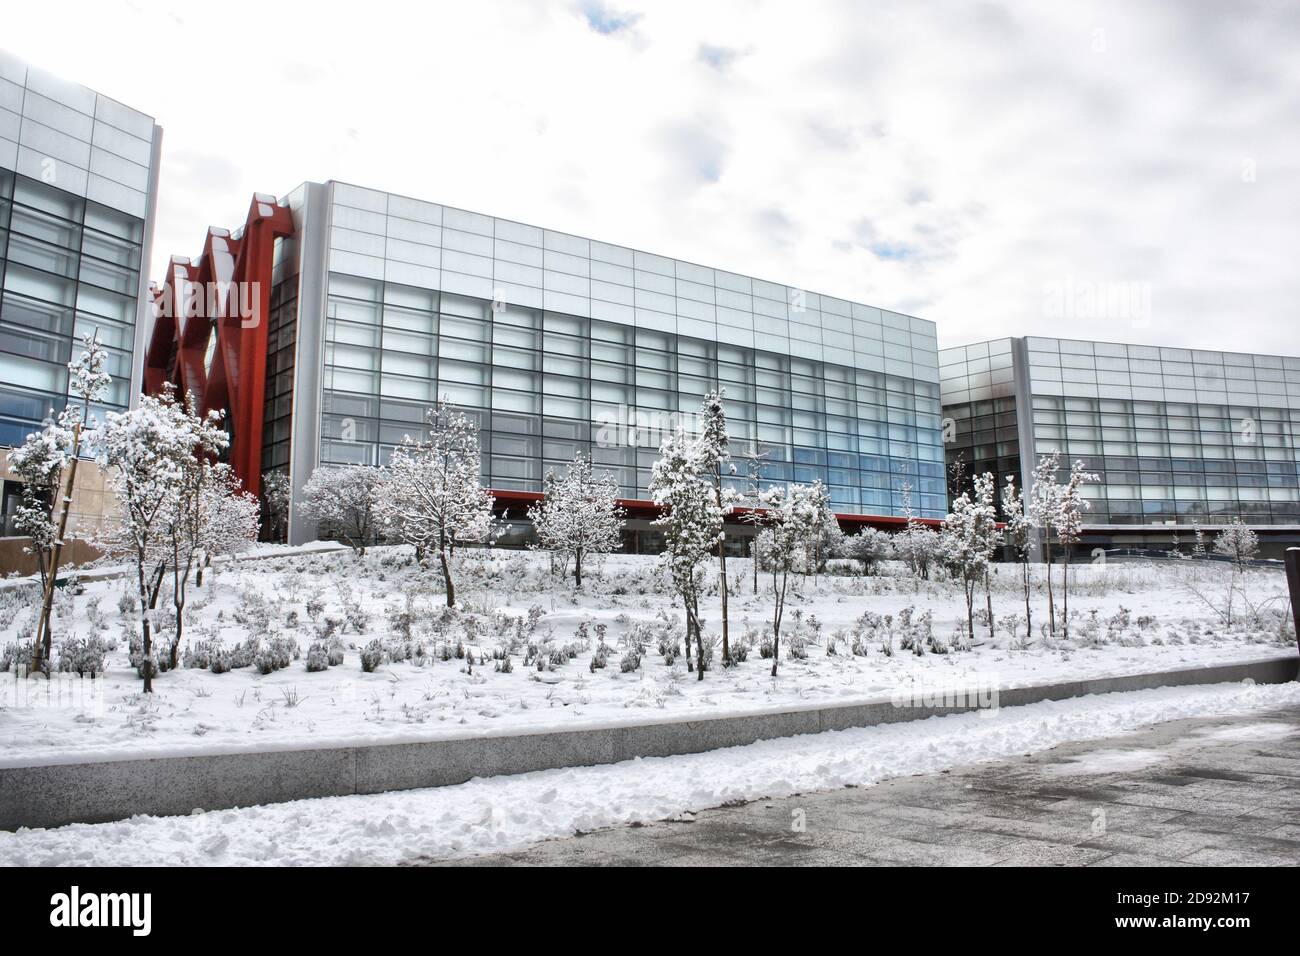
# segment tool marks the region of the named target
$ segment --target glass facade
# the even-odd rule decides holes
[[[950,498],[969,490],[972,476],[989,472],[998,476],[998,485],[1004,484],[1007,477],[1013,477],[1018,485],[1023,487],[1015,390],[1013,342],[1010,338],[940,350],[941,391],[943,398],[948,487]]]
[[[824,481],[841,513],[900,515],[902,483],[911,485],[914,510],[923,517],[941,517],[945,508],[936,338],[933,322],[544,229],[332,183],[320,361],[319,464],[382,463],[404,435],[419,433],[426,409],[444,395],[478,419],[481,428],[484,480],[495,489],[538,491],[546,468],[565,465],[581,449],[615,477],[625,498],[643,500],[662,432],[680,421],[690,425],[705,390],[725,387],[734,455],[760,451],[767,483]],[[277,468],[289,457],[270,443],[265,464]],[[301,263],[304,277],[320,266]]]
[[[1255,525],[1300,525],[1300,358],[1029,337],[1018,342],[1027,387],[1015,395],[1017,413],[1031,416],[1034,456],[1059,449],[1068,460],[1082,459],[1103,481],[1087,490],[1093,505],[1086,519],[1091,525],[1214,524],[1236,517]],[[984,385],[969,376],[965,392],[958,376],[945,373],[944,408],[960,409],[973,397],[969,392]],[[944,350],[944,368],[957,370],[956,350]]]
[[[87,89],[60,81],[0,54],[0,445],[15,445],[67,400],[68,366],[81,335],[96,328],[109,351],[108,371],[114,381],[104,407],[122,410],[131,402],[141,291],[141,262],[145,253],[156,127],[151,119]]]

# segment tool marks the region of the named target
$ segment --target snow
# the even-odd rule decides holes
[[[164,818],[142,816],[114,823],[0,833],[0,865],[44,866],[213,865],[392,865],[427,858],[455,858],[522,848],[536,842],[600,828],[666,819],[727,803],[853,786],[869,786],[885,779],[1042,752],[1063,743],[1122,735],[1159,721],[1250,713],[1300,704],[1300,684],[1260,686],[1239,683],[1109,694],[1002,709],[994,720],[967,714],[769,741],[696,755],[642,759],[611,765],[477,779],[459,786],[375,795],[329,798]],[[1093,766],[1115,768],[1114,758],[1101,758]]]
[[[1295,732],[1291,726],[1275,722],[1266,722],[1257,724],[1239,725],[1220,728],[1205,732],[1200,735],[1208,740],[1219,741],[1256,741],[1265,742],[1278,740]]]
[[[1085,753],[1061,763],[1049,765],[1049,772],[1060,775],[1097,774],[1130,772],[1145,769],[1169,759],[1170,755],[1164,751],[1140,749],[1125,750],[1115,749],[1104,749]]]
[[[935,635],[946,638],[966,615],[959,582],[917,582],[900,563],[887,563],[885,576],[796,577],[783,625],[780,676],[774,680],[756,648],[733,670],[713,669],[698,683],[679,660],[667,667],[651,639],[639,670],[621,673],[622,643],[632,628],[663,628],[663,614],[682,626],[680,603],[654,557],[615,555],[593,561],[581,593],[549,577],[547,555],[513,551],[460,550],[456,556],[461,612],[444,626],[439,571],[414,567],[410,548],[376,548],[363,558],[338,549],[300,553],[270,550],[261,560],[230,562],[190,591],[187,644],[210,639],[231,646],[246,639],[252,599],[269,602],[272,635],[293,637],[304,658],[264,676],[247,667],[221,673],[183,668],[156,676],[154,694],[144,695],[126,657],[125,634],[137,621],[116,607],[130,579],[90,581],[81,596],[59,594],[54,625],[55,643],[96,633],[113,641],[98,707],[19,706],[19,693],[34,683],[0,673],[0,766],[385,743],[593,728],[888,700],[949,686],[1010,687],[1275,658],[1296,651],[1280,613],[1267,624],[1225,628],[1188,587],[1212,596],[1231,572],[1225,565],[1132,563],[1071,568],[1072,640],[1034,639],[1026,648],[1000,627],[993,639],[977,622],[974,648],[947,654],[900,652],[896,633],[892,657],[873,644],[859,657],[840,638],[835,657],[825,653],[830,634],[851,628],[866,611],[896,618],[906,607],[933,614]],[[522,647],[511,652],[512,673],[497,672],[489,655],[509,643],[512,621],[536,606],[541,615],[534,639],[581,647],[584,624],[588,643],[571,661],[543,671],[524,666]],[[771,598],[753,594],[749,560],[732,559],[731,631],[733,645],[770,627]],[[358,654],[372,639],[394,639],[391,610],[401,611],[411,599],[413,636],[428,654],[362,673]],[[320,672],[305,671],[306,653],[326,618],[343,618],[349,604],[370,614],[363,633],[343,627],[344,663]],[[0,650],[31,625],[33,611],[10,588],[0,589]],[[994,611],[999,617],[1023,610],[1017,565],[994,565]],[[1279,571],[1243,571],[1244,585],[1257,605],[1286,590]],[[716,635],[719,620],[716,588],[700,597],[705,629]],[[600,625],[613,652],[604,670],[589,670]],[[787,635],[799,628],[808,641],[807,659],[786,658]],[[438,654],[462,641],[476,654],[476,665]],[[1041,586],[1035,596],[1034,621],[1046,622]],[[1095,610],[1102,627],[1091,639],[1083,626]],[[1108,635],[1107,620],[1128,617]],[[313,623],[309,601],[322,607]]]

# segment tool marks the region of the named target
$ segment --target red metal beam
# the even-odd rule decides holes
[[[163,281],[152,285],[154,324],[144,359],[144,393],[158,395],[168,383],[194,396],[202,412],[222,410],[231,439],[228,461],[248,492],[260,494],[261,459],[268,334],[275,238],[294,234],[291,212],[269,195],[254,195],[244,226],[234,234],[220,228],[209,228],[200,257],[193,261],[174,256]]]

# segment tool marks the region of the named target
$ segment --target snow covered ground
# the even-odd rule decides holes
[[[168,865],[390,865],[425,858],[455,858],[518,849],[535,842],[611,826],[664,819],[734,801],[779,797],[852,785],[867,786],[890,777],[930,772],[1049,749],[1066,741],[1098,739],[1131,732],[1154,722],[1213,715],[1232,715],[1300,705],[1300,683],[1280,685],[1224,684],[1103,695],[1003,709],[991,720],[974,713],[768,741],[696,755],[635,760],[617,764],[478,779],[459,786],[376,795],[332,798],[163,818],[142,816],[114,823],[0,833],[0,865]],[[1110,771],[1133,765],[1122,751],[1100,759],[1088,772]],[[1143,766],[1162,756],[1139,750],[1136,760]]]
[[[681,643],[682,615],[653,557],[613,556],[589,568],[581,593],[550,576],[545,554],[467,551],[458,556],[459,610],[446,612],[438,572],[418,568],[409,549],[379,548],[362,557],[341,550],[292,553],[232,564],[191,591],[183,650],[194,664],[239,657],[239,645],[291,649],[288,666],[263,674],[251,665],[216,674],[207,666],[182,667],[156,677],[154,695],[143,695],[126,651],[135,616],[118,605],[132,588],[129,579],[88,581],[82,594],[60,593],[53,630],[59,640],[97,635],[112,644],[97,694],[68,695],[48,701],[33,690],[35,682],[0,673],[0,765],[416,740],[714,716],[891,697],[912,687],[971,683],[998,688],[1259,659],[1296,649],[1280,571],[1247,571],[1231,628],[1222,622],[1230,566],[1187,562],[1087,564],[1072,570],[1070,640],[1045,636],[1046,600],[1040,585],[1033,601],[1034,637],[1025,641],[1018,566],[996,565],[993,583],[996,632],[977,626],[975,647],[953,648],[964,607],[958,584],[915,580],[901,565],[889,564],[880,577],[841,572],[798,581],[783,625],[779,676],[774,680],[759,647],[772,610],[763,578],[756,597],[747,560],[732,560],[731,641],[748,647],[748,659],[732,669],[712,668],[699,683],[680,657],[669,666],[659,648]],[[31,634],[35,614],[30,600],[11,584],[0,590],[0,649]],[[313,673],[306,668],[313,642],[340,654],[343,662]],[[719,617],[716,586],[702,607],[707,630],[716,638]],[[362,672],[361,657],[368,645],[384,658],[372,673]],[[908,635],[923,635],[920,655],[904,648]],[[163,596],[162,625],[169,627],[170,598]],[[806,658],[787,656],[802,643]]]

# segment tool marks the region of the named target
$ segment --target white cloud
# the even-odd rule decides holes
[[[235,224],[255,190],[285,193],[303,180],[337,178],[613,241],[919,314],[939,322],[942,344],[1023,332],[1296,353],[1294,303],[1300,299],[1300,150],[1295,121],[1300,16],[1285,6],[1100,2],[1086,8],[1036,4],[982,5],[711,3],[486,3],[422,6],[373,0],[365,5],[239,3],[21,5],[7,12],[5,46],[18,55],[154,114],[165,129],[161,200],[153,275],[171,253],[197,254],[206,224]],[[1043,307],[1047,288],[1062,282],[1143,285],[1152,297],[1150,324],[1100,319],[1062,329]]]

